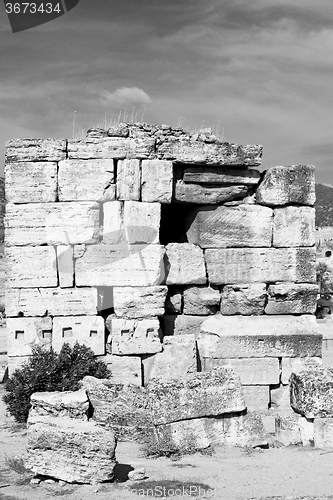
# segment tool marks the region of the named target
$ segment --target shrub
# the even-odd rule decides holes
[[[79,382],[84,376],[88,375],[100,378],[108,378],[110,374],[104,362],[96,360],[93,351],[85,345],[81,345],[76,342],[72,349],[66,342],[58,355],[53,349],[46,350],[38,346],[33,348],[32,353],[28,361],[19,369],[15,370],[5,384],[5,389],[6,393],[3,398],[9,412],[14,417],[17,422],[26,422],[30,407],[30,396],[36,392],[59,391],[77,390],[79,387]]]

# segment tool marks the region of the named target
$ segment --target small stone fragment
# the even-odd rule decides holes
[[[142,468],[135,469],[129,472],[128,474],[128,478],[133,481],[139,481],[143,480],[147,478],[146,471],[146,469],[142,467]]]

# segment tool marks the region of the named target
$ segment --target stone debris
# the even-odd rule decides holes
[[[146,470],[143,466],[142,468],[138,468],[130,471],[128,474],[128,478],[132,481],[139,481],[143,480],[147,478],[146,471]]]

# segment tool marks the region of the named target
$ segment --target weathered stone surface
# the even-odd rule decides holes
[[[221,296],[221,311],[223,315],[233,315],[237,314],[246,315],[260,315],[264,314],[264,309],[267,295],[266,290],[266,284],[262,283],[252,283],[254,284],[234,285],[228,285],[224,286]]]
[[[127,356],[107,355],[105,356],[101,356],[99,359],[105,363],[112,376],[112,384],[129,384],[141,386],[142,382],[141,357],[139,356]]]
[[[47,314],[54,316],[93,315],[97,313],[97,288],[38,288],[22,289],[12,288],[7,290],[6,295],[6,313],[7,317],[14,316],[44,316]]]
[[[162,316],[164,313],[164,308],[167,292],[167,286],[154,286],[152,287],[114,287],[113,291],[114,307],[115,314],[119,317],[130,318],[150,318],[156,316]]]
[[[202,167],[198,166],[196,167],[189,167],[184,170],[183,181],[187,183],[214,184],[232,184],[254,186],[258,184],[260,177],[260,172],[256,170],[242,169],[237,168],[237,169],[222,167]]]
[[[207,280],[203,251],[198,247],[189,243],[171,243],[166,246],[165,266],[166,270],[166,285],[183,284],[205,284]]]
[[[32,352],[31,348],[36,345],[50,347],[52,335],[52,318],[48,317],[40,318],[34,317],[32,318],[7,318],[7,352],[8,356],[29,356]]]
[[[14,246],[36,245],[57,245],[87,243],[97,243],[99,236],[99,204],[88,202],[62,202],[64,203],[23,204],[17,205],[11,204],[7,204],[5,221],[6,239],[6,244]]]
[[[184,307],[183,312],[187,315],[209,315],[214,314],[218,311],[220,303],[221,297],[220,290],[216,287],[201,287],[192,286],[190,287],[185,287],[183,296],[184,298]]]
[[[251,386],[249,385],[258,386],[265,385],[266,386],[280,383],[279,382],[280,375],[279,360],[276,358],[227,358],[223,359],[209,358],[203,358],[202,363],[202,367],[203,371],[208,371],[216,367],[231,367],[240,378],[242,385]]]
[[[53,319],[53,325],[52,346],[55,351],[60,351],[63,344],[67,343],[73,346],[76,341],[91,348],[96,355],[101,355],[105,353],[105,346],[104,321],[101,316],[68,316],[64,317],[56,316]]]
[[[112,159],[95,159],[93,160],[65,160],[59,162],[58,179],[58,195],[59,201],[96,201],[100,202],[111,201],[115,199],[115,194],[114,163]]]
[[[17,162],[32,161],[36,162],[41,161],[58,161],[66,158],[66,139],[14,139],[6,142],[6,148],[5,152],[6,162]]]
[[[152,407],[154,424],[163,424],[186,419],[207,416],[219,415],[227,413],[245,410],[244,400],[239,378],[235,375],[233,370],[229,368],[218,368],[209,372],[205,372],[190,374],[185,376],[181,379],[175,379],[168,381],[156,380],[152,380],[147,384],[147,388]]]
[[[57,162],[19,162],[17,163],[8,163],[5,165],[6,199],[7,203],[20,203],[55,202],[57,198]]]
[[[205,419],[208,436],[212,445],[241,446],[241,447],[250,446],[258,446],[267,444],[267,437],[261,417],[254,412],[248,412],[244,415],[234,414],[222,416],[222,418],[213,418]]]
[[[110,137],[106,138],[90,138],[68,141],[68,159],[91,159],[95,158],[106,159],[126,159],[134,158],[145,159],[149,158],[153,151],[155,140],[150,138],[136,138],[136,139],[117,137]]]
[[[171,161],[153,160],[142,160],[142,173],[141,184],[142,202],[148,202],[171,203],[173,188],[173,165]]]
[[[290,283],[280,283],[273,285],[269,285],[267,290],[268,294],[268,301],[265,310],[265,314],[305,314],[307,313],[314,314],[317,305],[318,285],[304,283],[300,284]]]
[[[270,392],[271,408],[281,410],[291,410],[290,401],[290,389],[289,385],[280,385],[277,387],[271,387]],[[286,359],[300,359],[298,358],[283,358]]]
[[[10,378],[16,369],[20,369],[29,361],[30,357],[31,356],[8,356],[8,375]]]
[[[160,203],[147,203],[131,201],[125,201],[124,206],[124,228],[126,236],[126,240],[131,244],[150,243],[159,243],[159,236],[161,212],[161,207]]]
[[[224,316],[216,315],[205,320],[201,326],[201,331],[197,337],[200,358],[224,358],[279,357],[296,357],[321,356],[322,338],[314,316],[309,315],[299,316],[252,316],[248,317],[238,316]]]
[[[303,357],[299,358],[299,357],[292,358],[282,358],[281,363],[281,380],[282,384],[289,384],[289,379],[292,373],[298,373],[308,368],[314,367],[322,365],[322,361],[321,357]]]
[[[317,366],[309,367],[302,371],[297,373],[292,373],[290,379],[290,401],[291,405],[294,410],[308,418],[320,418],[333,417],[333,369]]]
[[[208,438],[205,419],[201,418],[196,419],[185,420],[156,426],[157,442],[162,443],[159,445],[169,446],[169,449],[175,448],[179,448],[182,450],[195,450],[204,449],[210,446],[211,442]]]
[[[333,448],[333,418],[320,418],[314,420],[313,424],[314,428],[314,443],[317,448]]]
[[[273,247],[301,247],[314,246],[316,241],[315,230],[315,208],[306,206],[307,207],[297,206],[287,206],[289,207],[279,208],[274,210],[273,232]]]
[[[164,267],[163,260],[164,252],[164,247],[157,245],[124,245],[120,246],[112,245],[101,244],[87,246],[85,249],[75,246],[74,250],[80,250],[82,256],[77,258],[75,265],[76,286],[149,286],[158,285],[164,280]]]
[[[201,325],[206,318],[205,316],[183,315],[164,315],[161,319],[162,329],[164,336],[195,334],[196,336],[199,334]]]
[[[56,287],[58,284],[56,260],[56,253],[53,247],[8,247],[4,249],[7,267],[7,286],[12,287]]]
[[[269,386],[261,385],[242,385],[243,392],[246,406],[249,411],[254,411],[267,410],[269,406],[270,400],[270,393]]]
[[[257,190],[256,195],[257,202],[264,205],[273,206],[284,205],[294,203],[301,205],[308,205],[313,206],[315,202],[315,167],[311,165],[293,165],[291,166],[275,166],[266,171],[263,181]]]
[[[213,207],[209,205],[201,208],[196,208],[188,214],[186,222],[187,226],[187,237],[189,242],[198,245],[203,248],[256,247],[270,247],[272,240],[273,211],[267,207],[263,207],[255,205],[242,205],[230,207],[220,206]]]
[[[238,145],[226,142],[220,143],[210,143],[199,140],[199,141],[181,137],[175,141],[165,141],[158,145],[157,150],[157,154],[159,158],[173,161],[177,163],[192,164],[197,164],[239,166],[260,166],[263,149],[261,145]]]
[[[60,418],[47,416],[34,416],[28,423],[28,446],[25,466],[34,473],[53,477],[71,483],[75,482],[82,483],[94,483],[112,480],[114,475],[113,471],[116,463],[115,456],[116,441],[112,432],[91,421],[79,421],[75,419],[64,417]]]
[[[144,380],[145,385],[152,379],[157,379],[168,380],[174,378],[179,379],[188,374],[197,372],[197,358],[195,338],[194,333],[182,336],[174,336],[164,337],[163,342],[163,351],[152,356],[143,358]]]
[[[141,188],[141,168],[139,160],[134,159],[120,160],[117,165],[117,200],[140,200]]]
[[[139,468],[129,471],[128,476],[129,479],[133,481],[140,481],[144,479],[147,479],[146,469],[144,467],[140,467],[142,468]]]
[[[286,446],[291,445],[298,445],[302,444],[302,439],[300,430],[300,426],[299,422],[300,418],[296,413],[289,412],[287,413],[279,413],[276,417],[276,432],[275,436],[277,440]]]
[[[299,417],[299,425],[301,437],[302,445],[305,446],[313,446],[314,444],[314,423],[313,419],[308,419],[304,417]]]
[[[123,225],[123,212],[124,206],[123,202],[117,201],[112,201],[103,203],[103,243],[110,245],[116,245],[122,243],[126,241],[126,236]]]
[[[85,421],[87,420],[87,413],[89,409],[89,400],[85,390],[77,390],[79,391],[49,392],[37,392],[31,395],[30,402],[32,407],[29,413],[29,418],[30,422],[36,417],[38,421],[38,416],[64,417],[75,418]]]
[[[224,249],[205,249],[205,256],[209,283],[214,284],[242,283],[265,282],[301,282],[315,283],[315,250],[312,248],[247,248]]]
[[[182,291],[180,288],[169,286],[168,289],[168,293],[166,299],[165,307],[166,313],[171,314],[181,314],[182,312],[182,304],[183,300],[182,295]]]
[[[186,184],[182,181],[177,181],[175,188],[175,200],[185,203],[212,204],[222,203],[231,200],[244,198],[247,194],[248,188],[244,186],[214,186],[210,187],[197,184]]]
[[[110,315],[107,319],[106,326],[110,333],[108,340],[108,344],[111,344],[112,354],[121,355],[131,355],[155,353],[159,352],[162,350],[160,326],[158,318],[142,319],[143,320],[116,318]]]
[[[59,286],[64,288],[68,287],[72,287],[74,283],[74,252],[72,246],[57,246],[56,250],[57,258],[57,266],[59,281]]]

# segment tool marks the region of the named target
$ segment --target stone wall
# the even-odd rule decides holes
[[[59,351],[64,342],[86,344],[109,365],[115,382],[125,382],[143,386],[153,378],[169,379],[220,366],[231,366],[240,376],[248,409],[266,410],[277,402],[276,393],[286,389],[291,372],[302,367],[308,357],[321,359],[321,339],[314,316],[317,294],[315,263],[315,190],[313,166],[276,166],[261,174],[256,168],[261,164],[262,147],[222,143],[207,130],[192,135],[183,130],[139,124],[122,124],[110,130],[90,130],[82,140],[30,139],[8,141],[6,148],[6,188],[5,249],[8,269],[6,298],[9,368],[10,372],[28,358],[35,343],[43,344]]]

